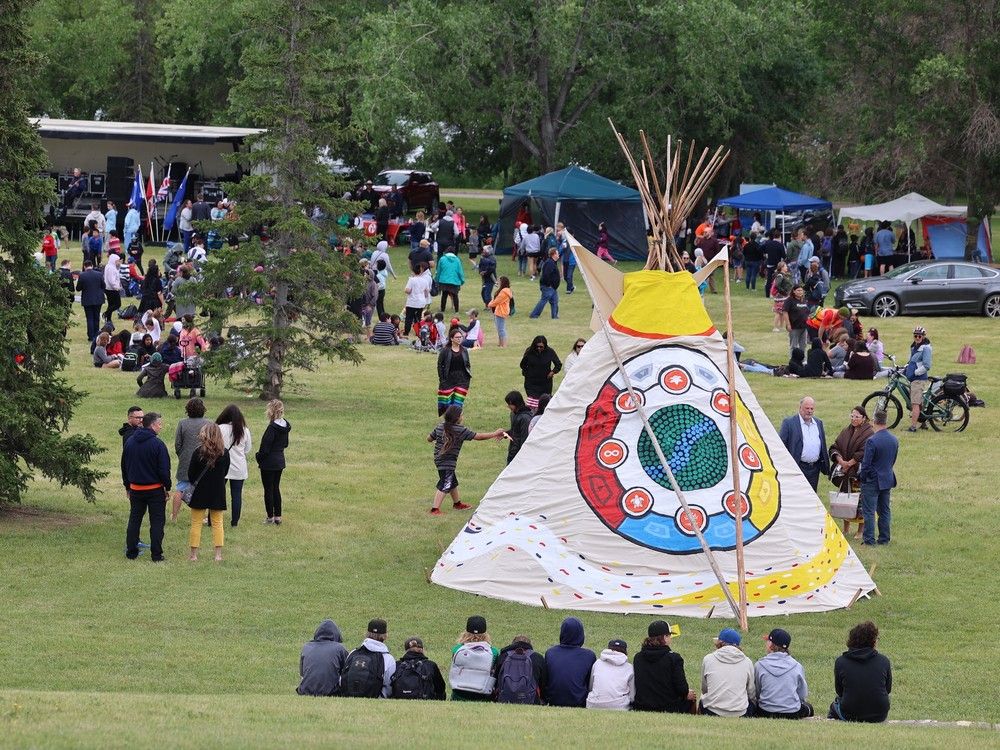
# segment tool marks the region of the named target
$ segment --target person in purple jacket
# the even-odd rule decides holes
[[[567,617],[561,624],[559,644],[548,649],[545,654],[545,663],[547,671],[547,683],[544,690],[544,700],[548,705],[585,708],[591,671],[596,659],[594,652],[583,647],[585,637],[583,623],[575,617]]]

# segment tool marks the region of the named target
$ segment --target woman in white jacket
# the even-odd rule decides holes
[[[229,450],[230,466],[226,476],[230,486],[231,502],[231,527],[236,527],[240,519],[242,506],[242,490],[244,482],[248,476],[247,456],[251,454],[252,448],[251,434],[240,409],[234,404],[230,404],[221,412],[216,421],[222,434],[224,446]]]
[[[635,695],[634,673],[632,665],[628,662],[627,643],[619,638],[609,642],[608,648],[604,649],[592,668],[590,680],[590,689],[586,702],[586,708],[612,710],[629,710]]]

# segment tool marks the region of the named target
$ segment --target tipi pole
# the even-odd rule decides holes
[[[689,505],[660,446],[659,440],[653,430],[646,413],[634,389],[620,353],[613,340],[607,318],[596,296],[592,295],[593,304],[619,371],[622,375],[628,392],[637,408],[636,411],[643,423],[643,427],[652,445],[669,482],[683,509],[687,519],[733,612],[739,619],[741,611],[730,590],[729,586],[713,553],[694,518]],[[576,266],[580,269],[588,288],[590,284],[584,264],[578,262]],[[571,251],[575,253],[579,243],[569,235]]]
[[[727,360],[727,375],[729,390],[730,460],[732,470],[735,511],[735,543],[739,607],[737,615],[741,629],[746,632],[748,628],[747,617],[747,596],[743,538],[743,507],[739,469],[737,421],[737,402],[733,323],[730,284],[729,263],[728,258],[724,265],[724,290],[727,333],[726,338]]]

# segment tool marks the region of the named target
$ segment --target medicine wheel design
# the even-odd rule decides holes
[[[760,537],[775,522],[781,505],[776,471],[753,417],[737,397],[737,431],[740,478],[739,502],[734,492],[728,446],[731,403],[724,374],[707,355],[685,346],[665,343],[625,362],[636,395],[630,394],[619,371],[607,379],[588,409],[577,439],[576,474],[582,496],[601,520],[616,534],[643,546],[675,555],[701,552],[695,530],[700,530],[713,550],[732,550],[735,545],[735,516],[743,510],[743,538],[747,544]],[[684,511],[657,456],[653,441],[643,428],[636,401],[644,409],[661,450],[691,509],[691,517]]]

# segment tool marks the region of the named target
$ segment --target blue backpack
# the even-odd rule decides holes
[[[531,658],[533,650],[519,648],[507,653],[497,679],[498,687],[498,693],[497,702],[502,703],[531,705],[538,702],[538,687]]]

